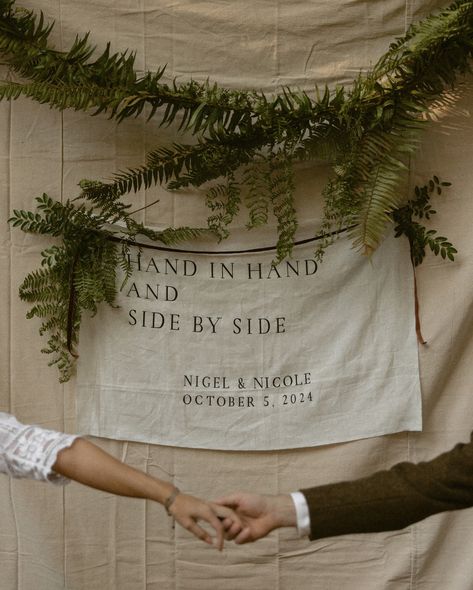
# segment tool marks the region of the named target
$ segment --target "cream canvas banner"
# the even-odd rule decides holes
[[[133,275],[119,295],[119,308],[102,307],[97,316],[82,323],[77,398],[78,426],[81,432],[104,437],[186,447],[235,450],[269,450],[320,445],[421,428],[421,403],[414,312],[413,275],[406,241],[389,238],[369,260],[353,250],[348,239],[340,239],[329,248],[321,265],[314,258],[315,242],[295,246],[293,258],[273,267],[274,250],[197,253],[186,251],[146,248],[132,252]]]

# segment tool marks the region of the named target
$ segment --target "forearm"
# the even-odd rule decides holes
[[[79,438],[68,448],[61,451],[58,455],[53,467],[54,471],[85,485],[107,492],[124,496],[150,499],[163,504],[175,487],[170,483],[154,478],[119,461],[89,441]]]
[[[374,532],[400,529],[434,514],[444,511],[465,508],[473,505],[473,443],[462,444],[428,462],[416,464],[408,463],[399,463],[389,470],[376,473],[369,477],[302,490],[309,504],[311,525],[311,539],[354,533]]]

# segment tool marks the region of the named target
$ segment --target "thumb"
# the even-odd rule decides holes
[[[219,505],[224,506],[231,508],[237,508],[240,504],[240,494],[238,493],[234,493],[219,497],[214,502]]]
[[[253,535],[250,527],[244,527],[236,537],[233,541],[237,544],[243,544],[248,543],[254,541],[258,538]]]

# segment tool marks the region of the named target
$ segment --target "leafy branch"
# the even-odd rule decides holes
[[[441,194],[443,187],[451,186],[451,182],[441,182],[436,175],[425,185],[420,187],[416,185],[414,198],[408,200],[405,205],[392,212],[392,218],[395,224],[395,237],[405,235],[409,241],[412,261],[415,267],[420,265],[425,257],[427,246],[435,255],[439,255],[444,259],[454,260],[457,251],[448,239],[438,235],[437,230],[427,228],[414,218],[429,220],[436,212],[430,203],[431,194]]]
[[[73,370],[81,320],[84,312],[96,313],[99,305],[104,302],[114,307],[117,293],[117,269],[121,267],[124,277],[122,287],[131,275],[132,271],[129,260],[130,247],[136,242],[136,237],[140,235],[167,245],[196,238],[209,231],[184,227],[175,229],[169,228],[160,232],[152,230],[135,221],[128,210],[129,206],[120,202],[107,200],[100,203],[99,198],[91,207],[87,202],[67,201],[63,204],[44,194],[36,199],[37,207],[36,212],[15,209],[8,222],[26,232],[47,235],[62,239],[62,243],[54,245],[42,251],[41,267],[28,274],[20,286],[20,298],[32,304],[26,317],[30,318],[37,317],[41,319],[40,334],[48,334],[47,346],[41,350],[53,356],[50,364],[57,364],[60,374],[61,381],[68,381]],[[112,226],[119,221],[125,225],[118,230]]]

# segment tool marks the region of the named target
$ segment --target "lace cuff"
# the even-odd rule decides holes
[[[71,446],[78,436],[74,435],[69,435],[35,426],[19,424],[13,416],[8,416],[7,421],[2,420],[0,438],[3,438],[0,450],[1,451],[0,470],[8,473],[11,477],[20,478],[27,478],[50,482],[61,485],[68,483],[68,479],[54,472],[52,468],[60,451]]]

